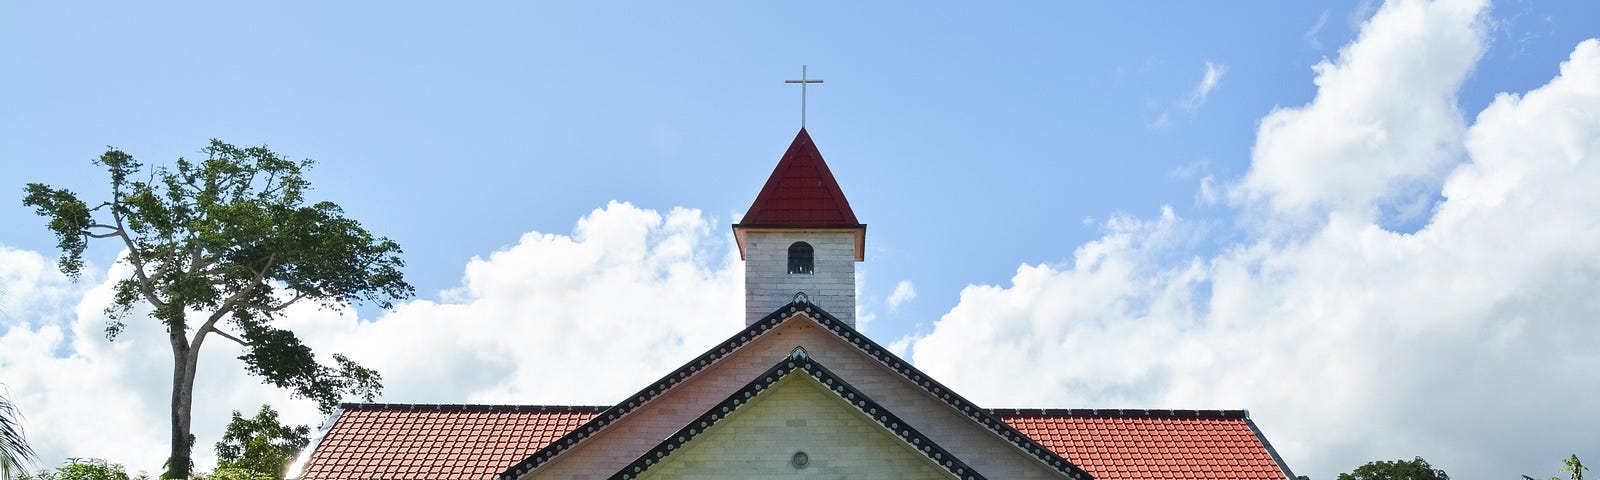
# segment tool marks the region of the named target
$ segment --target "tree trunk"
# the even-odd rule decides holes
[[[167,466],[167,472],[162,478],[175,479],[187,479],[191,473],[192,465],[191,453],[192,448],[191,415],[193,396],[193,387],[198,357],[198,350],[191,350],[182,335],[173,335],[172,342],[174,358],[174,365],[171,402],[171,451]]]

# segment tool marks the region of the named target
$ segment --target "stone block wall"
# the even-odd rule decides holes
[[[803,373],[795,373],[762,393],[640,476],[640,480],[693,478],[698,479],[759,480],[766,479],[937,479],[954,477],[941,468]],[[798,452],[806,453],[804,467],[797,466],[793,459]]]
[[[811,302],[853,327],[856,302],[854,232],[788,230],[784,231],[755,231],[747,233],[745,249],[745,277],[747,326],[794,300],[796,292],[804,292]],[[788,249],[793,243],[801,241],[809,244],[813,247],[814,267],[812,274],[788,274]]]

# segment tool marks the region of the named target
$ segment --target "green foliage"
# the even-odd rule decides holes
[[[205,480],[281,480],[281,475],[274,475],[251,471],[246,469],[230,468],[223,468],[219,467],[203,477],[199,477]]]
[[[54,470],[43,470],[32,476],[23,476],[22,480],[148,480],[148,476],[142,473],[135,477],[128,474],[123,465],[109,462],[101,459],[95,459],[69,458],[67,464]]]
[[[1561,469],[1562,472],[1570,473],[1570,480],[1583,480],[1583,472],[1589,469],[1581,463],[1577,455],[1573,454],[1568,459],[1564,460],[1564,465]]]
[[[245,346],[244,369],[267,383],[315,401],[326,414],[347,394],[370,400],[381,390],[381,376],[343,356],[333,355],[333,365],[326,365],[290,331],[274,326],[282,310],[302,300],[330,308],[347,303],[370,302],[389,309],[394,300],[410,297],[415,290],[402,279],[399,244],[373,235],[331,202],[307,203],[305,196],[311,185],[302,176],[313,162],[285,160],[263,147],[239,148],[213,139],[199,162],[178,158],[174,168],[146,168],[125,152],[111,148],[94,162],[106,168],[111,180],[109,200],[91,205],[70,191],[37,183],[27,184],[24,203],[46,218],[62,252],[58,267],[75,278],[84,266],[82,255],[91,239],[115,239],[128,252],[122,260],[132,267],[131,275],[115,283],[106,334],[114,340],[137,307],[149,306],[149,315],[165,327],[174,355],[173,453],[167,477],[189,476],[188,435],[194,376],[202,343],[212,334]]]
[[[267,405],[263,405],[254,418],[245,419],[238,411],[234,411],[222,439],[215,446],[219,467],[212,475],[225,474],[234,476],[229,478],[267,478],[277,480],[282,478],[285,469],[298,453],[308,445],[310,429],[306,426],[289,427],[280,423],[277,412]]]
[[[27,442],[21,424],[22,416],[11,401],[4,395],[0,395],[0,480],[6,480],[18,477],[28,477],[28,468],[36,462],[36,457],[35,453]]]
[[[1583,472],[1589,468],[1584,466],[1577,455],[1573,454],[1568,458],[1563,461],[1563,465],[1559,471],[1569,474],[1569,480],[1583,480],[1584,477]],[[1523,480],[1536,480],[1529,476],[1523,475]],[[1550,480],[1564,480],[1558,477],[1551,477]]]
[[[1433,468],[1427,461],[1420,457],[1416,457],[1412,460],[1374,461],[1357,468],[1352,472],[1338,475],[1337,480],[1447,480],[1451,477],[1442,470]]]

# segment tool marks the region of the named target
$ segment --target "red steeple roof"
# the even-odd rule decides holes
[[[843,230],[853,231],[855,238],[855,261],[864,260],[864,242],[866,225],[859,223],[841,189],[806,130],[802,127],[740,223],[735,223],[733,227],[741,258],[744,259],[746,232],[752,230],[782,229]]]
[[[861,227],[846,198],[806,130],[802,128],[779,162],[763,188],[736,228],[857,228]]]

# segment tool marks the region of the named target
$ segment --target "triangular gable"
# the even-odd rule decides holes
[[[1084,480],[1094,477],[1045,447],[943,385],[817,306],[802,302],[793,302],[769,314],[682,366],[597,416],[593,419],[508,469],[501,476],[502,480],[515,480],[533,471],[657,397],[776,327],[797,316],[808,319],[916,386],[1035,460],[1069,478]]]
[[[822,228],[854,228],[860,225],[840,187],[807,132],[802,128],[793,141],[737,227]]]
[[[765,400],[766,394],[779,388],[797,388],[793,385],[778,387],[783,382],[812,381],[822,390],[833,394],[834,398],[843,404],[840,408],[851,408],[881,428],[873,433],[900,440],[897,446],[919,454],[928,463],[916,465],[946,471],[951,478],[966,480],[985,480],[983,476],[945,449],[816,361],[801,347],[797,347],[790,355],[707,411],[699,417],[611,476],[609,480],[632,480],[650,477],[653,468],[672,464],[673,454],[692,447],[699,436],[716,430],[720,423]],[[852,442],[839,442],[843,444],[867,443],[862,438],[852,437]],[[834,435],[851,435],[843,430]],[[719,431],[727,435],[726,428]],[[933,473],[923,468],[923,473]]]

